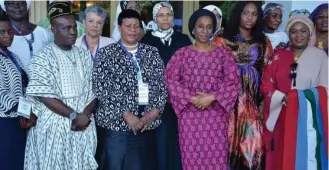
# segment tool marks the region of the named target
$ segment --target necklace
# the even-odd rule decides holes
[[[323,49],[324,49],[324,41],[327,41],[328,37],[322,38],[318,37],[316,38],[317,46],[318,48]]]
[[[294,54],[295,52],[294,56],[294,63],[298,63],[297,62],[304,51],[305,49],[303,51],[299,52],[296,53],[295,51]]]
[[[138,43],[136,43],[136,44],[131,46],[127,45],[122,42],[123,46],[127,47],[128,48],[134,48],[138,46]]]
[[[298,54],[294,56],[294,61],[296,64],[300,56],[299,54]]]
[[[211,48],[212,46],[210,42],[209,46],[204,50],[207,50]],[[193,47],[197,50],[199,49],[195,46],[195,43],[193,43]]]
[[[323,50],[324,49],[323,42],[319,41],[317,47]]]

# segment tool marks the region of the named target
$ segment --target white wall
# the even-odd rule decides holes
[[[265,3],[271,2],[276,3],[282,4],[284,8],[283,19],[282,23],[279,28],[280,31],[284,31],[286,24],[287,19],[288,21],[289,14],[292,10],[299,9],[307,9],[310,13],[319,5],[323,3],[329,2],[325,0],[319,0],[315,1],[311,0],[305,1],[277,1],[265,0]]]

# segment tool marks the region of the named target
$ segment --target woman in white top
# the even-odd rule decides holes
[[[107,14],[107,12],[102,8],[98,6],[90,6],[84,11],[83,20],[83,24],[85,28],[86,33],[82,36],[76,40],[76,41],[75,45],[78,46],[86,48],[90,51],[93,57],[93,59],[96,59],[96,56],[99,49],[110,44],[116,42],[111,38],[101,36],[104,24]]]
[[[92,55],[93,60],[94,62],[97,57],[98,50],[106,46],[115,42],[112,38],[105,37],[101,36],[105,20],[107,16],[107,12],[102,8],[98,6],[91,6],[87,8],[86,8],[83,14],[83,24],[85,29],[85,33],[81,37],[77,39],[75,44],[76,46],[88,49]],[[103,135],[102,131],[104,130],[98,126],[97,127],[97,137],[98,141],[97,145],[96,158],[97,162],[100,163],[102,154],[103,146],[102,139]],[[104,165],[100,165],[101,168]]]
[[[281,4],[273,3],[269,3],[264,5],[263,6],[263,14],[265,22],[265,28],[264,32],[265,34],[269,39],[271,42],[273,50],[274,49],[281,46],[285,46],[286,44],[289,40],[289,38],[285,32],[281,31],[277,31],[282,22],[283,7]]]
[[[2,9],[7,12],[12,26],[14,31],[14,39],[11,46],[8,49],[17,55],[22,63],[25,70],[29,73],[28,66],[33,55],[49,43],[50,39],[49,35],[45,29],[41,27],[35,25],[29,22],[29,14],[28,10],[30,6],[30,0],[22,1],[10,1],[0,0],[0,4]]]

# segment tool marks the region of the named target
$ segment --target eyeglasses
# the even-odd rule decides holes
[[[158,18],[163,19],[166,17],[168,18],[173,17],[173,14],[171,13],[167,13],[165,14],[161,13],[157,15]]]
[[[300,9],[302,10],[294,10],[290,12],[289,17],[297,15],[303,15],[309,17],[310,16],[310,12],[309,11],[305,9]]]
[[[296,86],[296,82],[297,72],[298,63],[293,63],[292,65],[291,63],[291,68],[290,75],[293,80],[293,86],[295,87]]]

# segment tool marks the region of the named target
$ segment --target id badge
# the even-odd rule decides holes
[[[149,103],[149,88],[147,83],[138,83],[138,94],[139,98],[138,96],[139,105],[148,105]]]
[[[23,97],[19,97],[19,101],[17,113],[18,115],[26,118],[29,119],[30,117],[31,112],[32,104],[29,100]]]

